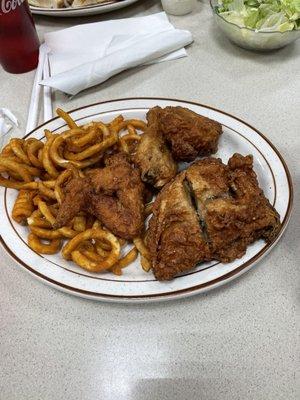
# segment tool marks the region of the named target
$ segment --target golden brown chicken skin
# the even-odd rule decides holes
[[[67,185],[65,191],[65,198],[59,210],[57,217],[57,227],[68,224],[79,211],[85,211],[93,215],[101,221],[111,232],[120,237],[126,239],[131,239],[140,235],[144,225],[144,186],[140,178],[139,170],[130,165],[127,158],[124,154],[116,154],[106,159],[106,168],[92,170],[85,178],[76,178],[71,180]]]
[[[253,169],[253,161],[252,156],[243,156],[236,154],[230,158],[227,167],[218,160],[210,158],[196,162],[187,170],[187,177],[189,181],[196,201],[199,217],[207,237],[214,258],[223,262],[229,262],[244,255],[248,245],[257,239],[262,238],[271,241],[280,227],[279,217],[276,211],[270,204],[259,187],[256,175]]]
[[[217,122],[203,116],[199,115],[188,109],[180,107],[170,107],[162,108],[158,106],[148,110],[147,116],[148,128],[144,133],[137,147],[137,150],[133,160],[140,170],[143,181],[148,183],[157,188],[161,188],[175,176],[177,171],[177,161],[193,161],[196,157],[209,155],[217,151],[218,141],[222,131],[222,126]]]
[[[185,171],[176,177],[173,182],[165,187],[155,201],[153,216],[150,222],[147,234],[147,241],[152,259],[152,267],[155,275],[159,280],[171,279],[180,272],[191,269],[199,262],[214,259],[224,262],[229,262],[244,255],[248,245],[260,238],[271,241],[276,237],[281,227],[279,215],[266,198],[259,186],[257,178],[253,168],[253,156],[243,156],[236,154],[230,158],[228,165],[223,164],[220,159],[208,158],[196,162]],[[183,249],[187,241],[186,254]],[[173,228],[174,220],[176,229]]]
[[[222,127],[220,123],[198,114],[186,108],[180,107],[169,107],[164,108],[156,107],[150,110],[148,114],[148,119],[153,119],[156,117],[159,121],[159,131],[171,151],[173,158],[177,161],[193,161],[199,156],[207,156],[216,152],[219,138],[222,133]]]
[[[141,138],[134,158],[134,162],[141,172],[141,179],[157,188],[161,188],[175,176],[177,172],[177,165],[172,157],[171,153],[158,129],[159,122],[156,114],[151,115],[150,111],[147,115],[148,122],[148,126]]]
[[[177,176],[174,180],[164,187],[156,199],[153,210],[153,214],[147,234],[146,239],[146,243],[151,254],[153,270],[155,277],[159,280],[168,280],[172,278],[176,275],[192,268],[200,261],[209,260],[211,257],[209,248],[203,236],[202,230],[198,220],[197,214],[191,203],[190,195],[185,180],[185,173],[183,172]]]

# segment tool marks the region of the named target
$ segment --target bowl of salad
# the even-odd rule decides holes
[[[216,23],[226,36],[233,42],[241,47],[252,50],[263,51],[268,51],[281,48],[294,41],[300,37],[300,0],[210,0],[211,5]]]

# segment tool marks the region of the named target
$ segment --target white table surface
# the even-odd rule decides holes
[[[300,119],[299,115],[300,105],[300,41],[274,53],[258,54],[243,50],[228,42],[214,26],[206,0],[201,1],[193,14],[182,17],[170,17],[175,26],[192,30],[195,41],[188,51],[189,57],[177,61],[149,66],[123,73],[100,86],[92,88],[69,101],[63,95],[57,96],[57,103],[68,109],[111,98],[138,96],[156,96],[181,98],[211,105],[238,116],[255,126],[273,141],[287,161],[295,184],[294,210],[289,227],[277,247],[255,268],[227,286],[189,299],[151,305],[126,306],[93,302],[66,295],[35,280],[0,250],[0,398],[4,400],[58,400],[62,399],[105,400],[141,399],[146,400],[230,400],[297,400],[300,394],[296,379],[299,368],[299,324],[296,317],[299,313],[299,241]],[[0,105],[14,110],[24,130],[34,72],[21,75],[10,75],[1,70]],[[80,23],[149,14],[160,10],[160,1],[146,0],[118,12],[94,17],[67,19],[35,17],[39,34]]]

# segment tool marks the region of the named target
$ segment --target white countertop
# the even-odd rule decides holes
[[[57,103],[68,109],[107,99],[136,96],[156,96],[187,99],[210,105],[240,117],[262,131],[282,153],[290,169],[295,187],[294,211],[288,229],[277,246],[261,263],[237,280],[216,290],[184,300],[148,305],[126,306],[94,302],[70,296],[42,284],[25,272],[0,249],[0,398],[4,400],[58,400],[62,399],[83,400],[99,399],[108,400],[142,399],[147,400],[295,400],[300,397],[296,382],[296,372],[299,368],[299,325],[295,316],[299,313],[299,269],[300,209],[299,205],[300,99],[300,41],[274,53],[258,54],[243,50],[228,42],[215,27],[206,1],[201,1],[192,15],[170,18],[177,27],[191,30],[196,41],[188,50],[189,56],[180,60],[139,68],[120,74],[100,86],[92,88],[69,100],[63,95],[57,96]],[[12,109],[16,114],[24,130],[34,73],[11,75],[0,70],[0,106]],[[60,29],[75,24],[107,19],[149,14],[160,10],[160,1],[146,0],[118,12],[92,17],[67,19],[35,17],[40,37],[47,31]]]

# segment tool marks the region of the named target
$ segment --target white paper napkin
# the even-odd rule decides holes
[[[153,62],[161,62],[186,56],[185,46],[192,42],[192,36],[189,32],[175,29],[168,19],[165,13],[157,13],[149,16],[108,21],[77,26],[60,31],[45,34],[45,42],[50,50],[49,57],[51,76],[40,83],[73,95],[88,87],[101,83],[110,77],[128,68]]]
[[[15,116],[9,109],[5,108],[0,108],[0,150],[3,146],[3,145],[7,138],[9,131],[12,129],[13,125],[18,126],[18,122],[16,117]]]

